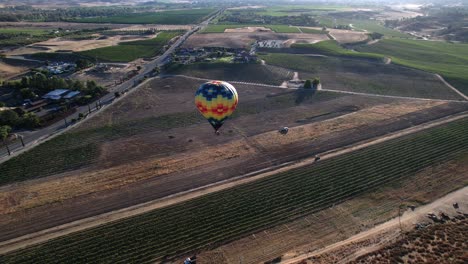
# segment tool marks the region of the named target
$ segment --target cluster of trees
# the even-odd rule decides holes
[[[91,80],[84,82],[78,80],[66,79],[55,76],[49,77],[39,71],[30,76],[23,76],[20,81],[3,82],[3,86],[7,88],[12,88],[20,92],[23,99],[34,99],[55,89],[68,89],[78,91],[80,91],[82,95],[91,99],[102,95],[105,93],[105,89],[101,86],[97,85],[95,81]]]
[[[308,79],[308,80],[305,81],[304,86],[305,89],[313,89],[311,88],[317,89],[317,87],[320,83],[320,79],[317,77],[312,80],[312,81]]]
[[[150,35],[154,34],[159,31],[155,28],[149,28],[151,29],[139,30],[119,30],[107,31],[101,33],[106,36],[125,35]]]
[[[71,31],[66,31],[61,28],[56,29],[58,30],[38,31],[22,31],[14,32],[16,31],[4,32],[0,32],[0,46],[18,46],[27,45],[45,40],[56,37],[64,37],[65,39],[76,40],[91,39],[96,37],[91,35],[94,33],[99,32],[109,29],[107,28],[103,28],[87,29]]]
[[[24,21],[64,21],[76,18],[104,16],[114,16],[128,14],[136,11],[136,9],[131,7],[100,7],[98,8],[76,7],[64,9],[63,8],[46,10],[47,9],[37,9],[30,6],[16,6],[12,7],[0,8],[0,21],[7,21],[11,22]]]
[[[52,37],[52,35],[40,34],[33,34],[22,32],[9,32],[7,33],[0,33],[0,47],[3,46],[7,46],[28,45],[37,42],[44,41]]]
[[[280,24],[300,26],[317,26],[320,24],[312,15],[302,14],[298,16],[276,16],[260,15],[253,12],[233,12],[226,15],[219,19],[219,23],[229,23],[252,24]]]
[[[380,33],[374,32],[369,34],[368,34],[370,38],[374,40],[381,39],[384,35]]]
[[[18,129],[23,128],[28,129],[32,129],[40,126],[40,120],[34,113],[30,113],[26,112],[20,108],[16,108],[13,110],[6,110],[0,111],[0,127],[6,127],[10,129]]]
[[[79,59],[75,61],[76,66],[77,70],[85,69],[90,67],[94,65],[92,61],[88,59]]]

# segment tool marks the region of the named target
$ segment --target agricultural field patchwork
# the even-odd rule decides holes
[[[129,24],[167,24],[172,25],[195,24],[200,22],[207,16],[215,11],[215,9],[191,9],[189,10],[176,10],[166,11],[147,13],[136,13],[127,15],[111,16],[103,17],[85,18],[72,20],[73,22],[86,23],[106,23]]]
[[[389,39],[385,39],[373,45],[368,45],[357,48],[360,52],[380,54],[391,57],[393,63],[419,69],[426,71],[440,74],[450,83],[465,94],[468,94],[468,44],[433,41],[407,40]]]
[[[41,29],[29,28],[0,28],[0,47],[9,46],[17,46],[28,45],[32,43],[46,40],[55,36],[51,31]]]
[[[78,53],[84,56],[97,59],[104,61],[119,62],[126,62],[134,60],[140,58],[146,58],[153,57],[157,55],[162,52],[163,46],[167,44],[171,39],[177,36],[182,34],[182,31],[163,31],[158,34],[155,38],[147,40],[143,40],[127,42],[122,42],[116,46],[112,46],[100,48],[85,51]]]
[[[299,72],[302,79],[312,79],[319,76],[324,89],[338,90],[369,93],[398,96],[414,97],[440,99],[463,100],[460,96],[450,89],[436,77],[432,74],[416,70],[409,69],[394,65],[375,62],[367,60],[332,57],[322,57],[292,54],[278,53],[271,53],[261,56],[267,63],[273,65],[297,71]]]
[[[227,25],[217,24],[215,25],[211,24],[202,31],[202,33],[224,33],[226,29],[233,29],[249,27],[262,27],[270,29],[275,32],[278,33],[301,33],[297,27],[293,27],[286,25],[275,25],[253,24],[249,25],[241,24],[236,24],[232,25],[232,24]]]
[[[291,45],[291,52],[296,53],[312,54],[315,53],[325,55],[336,56],[340,56],[354,58],[358,58],[374,60],[383,61],[384,59],[384,55],[366,52],[357,52],[343,48],[337,41],[333,40],[326,40],[328,41],[323,41],[313,44],[299,44],[301,43]]]
[[[314,43],[322,41],[329,40],[328,36],[324,34],[288,33],[261,32],[249,33],[252,28],[244,28],[246,29],[236,30],[232,29],[234,32],[226,33],[209,33],[195,34],[189,37],[187,41],[184,43],[183,47],[189,48],[204,47],[221,47],[239,49],[249,49],[254,42],[259,41],[263,41],[274,40],[280,42],[283,47],[288,47],[296,43]]]
[[[112,262],[116,260],[147,263],[173,256],[184,254],[240,237],[251,232],[290,221],[296,218],[307,215],[356,196],[408,177],[429,166],[465,155],[468,144],[468,120],[464,119],[453,123],[363,149],[353,153],[282,173],[223,191],[206,195],[184,203],[156,210],[145,214],[70,235],[42,244],[14,252],[0,257],[3,263],[34,263],[37,258],[47,262],[60,262],[62,258],[75,263],[85,263],[90,259],[101,262]]]
[[[293,75],[293,71],[279,67],[256,64],[217,63],[195,63],[197,64],[185,65],[175,65],[169,69],[169,74],[176,74],[208,79],[213,79],[244,82],[259,83],[274,85],[280,85],[284,81],[292,79]]]
[[[44,79],[36,70],[51,76],[57,72],[46,66],[69,67],[61,61],[76,61],[76,67],[58,76],[72,80],[92,80],[107,88],[102,109],[96,101],[73,110],[74,99],[49,100],[43,109],[63,109],[74,113],[47,129],[28,132],[8,120],[16,114],[11,111],[0,112],[0,124],[9,121],[13,129],[0,127],[0,144],[6,146],[0,168],[0,245],[0,263],[182,263],[189,256],[196,256],[199,263],[272,263],[307,255],[301,263],[319,260],[329,263],[343,261],[343,256],[330,251],[311,260],[307,254],[369,229],[399,215],[403,206],[413,209],[429,203],[468,184],[468,103],[458,90],[468,95],[468,44],[439,41],[444,38],[410,32],[412,21],[428,21],[437,6],[416,10],[399,6],[302,4],[277,2],[245,6],[209,1],[113,2],[103,7],[101,2],[75,2],[41,10],[42,0],[31,0],[28,6],[10,7],[14,0],[0,7],[0,77],[14,80],[0,95],[1,111],[15,105],[24,109],[36,104],[33,93],[44,85],[22,74]],[[415,259],[432,260],[421,242],[427,241],[439,262],[453,253],[462,258],[465,244],[459,244],[461,229],[444,230],[454,236],[449,238],[439,233],[444,227],[438,226],[418,234],[408,233],[401,242],[363,256],[355,262],[387,258],[397,262]],[[236,88],[239,100],[236,110],[216,133],[194,104],[194,95],[200,85],[211,80],[227,81]],[[452,40],[462,31],[465,14],[456,8],[442,11],[454,12],[457,23],[438,28]],[[17,152],[24,138],[31,147]],[[24,238],[41,231],[45,233],[32,239]],[[409,19],[423,11],[425,16]],[[406,254],[409,248],[419,254]],[[71,88],[81,90],[78,82]],[[408,28],[397,27],[411,22]],[[45,93],[56,88],[47,86]],[[147,72],[156,67],[149,78]]]

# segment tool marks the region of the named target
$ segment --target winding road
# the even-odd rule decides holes
[[[74,127],[66,123],[64,119],[48,126],[34,131],[28,131],[17,133],[22,136],[26,147],[22,146],[21,142],[16,141],[8,145],[13,155],[8,155],[7,149],[4,147],[0,147],[0,163],[4,162],[17,155],[32,148],[36,145],[63,133]],[[177,48],[181,46],[188,37],[194,33],[206,27],[210,21],[225,10],[221,9],[207,19],[191,29],[181,36],[160,56],[142,66],[142,69],[139,74],[117,86],[114,88],[113,92],[122,92],[127,91],[133,88],[139,88],[138,83],[143,80],[145,75],[152,75],[153,70],[168,63],[171,55]],[[110,93],[89,104],[91,109],[86,106],[77,107],[75,113],[67,117],[67,120],[76,119],[78,118],[79,114],[87,114],[94,115],[100,108],[96,108],[96,104],[99,102],[105,107],[108,105],[112,104],[115,98],[114,93]]]

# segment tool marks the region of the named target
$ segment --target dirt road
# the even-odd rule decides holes
[[[167,206],[175,204],[199,197],[207,194],[224,190],[232,187],[251,182],[282,172],[314,163],[315,157],[294,162],[288,162],[272,167],[266,168],[261,170],[197,188],[138,205],[87,218],[65,224],[5,241],[0,243],[0,254],[3,254],[26,247],[30,246],[72,233],[80,231],[125,218],[137,215]],[[345,154],[373,145],[387,141],[396,138],[414,133],[433,127],[468,117],[468,112],[463,113],[447,117],[431,122],[412,127],[404,130],[366,141],[320,154],[322,160]]]
[[[400,221],[402,225],[408,227],[424,220],[429,212],[434,212],[436,213],[440,211],[454,213],[455,211],[452,207],[453,203],[458,202],[461,206],[459,210],[462,212],[467,212],[468,208],[468,187],[465,187],[457,191],[451,193],[427,205],[416,208],[415,211],[407,211],[402,215],[400,219],[398,217],[390,220],[369,230],[360,233],[347,239],[328,246],[322,249],[295,257],[281,262],[283,264],[296,264],[303,260],[326,253],[357,242],[363,240],[380,235],[391,230],[397,230],[396,234],[399,234]],[[379,246],[368,246],[369,250],[361,249],[352,257],[355,258],[373,250],[378,249]]]
[[[411,100],[433,101],[444,102],[465,102],[457,100],[437,99],[424,98],[400,96],[386,95],[367,93],[355,92],[339,90],[329,89],[319,89],[323,91],[332,92],[346,94],[357,95],[377,97],[388,98],[398,99]],[[227,81],[234,84],[241,84],[261,86],[266,87],[283,89],[298,90],[304,88],[299,88],[289,87],[282,85],[279,86],[259,83],[243,82],[235,81],[231,81]],[[164,75],[160,77],[182,77],[191,79],[195,80],[208,81],[209,79],[190,76],[184,75]]]
[[[439,79],[448,87],[458,94],[466,100],[468,100],[468,96],[467,96],[451,85],[441,76],[439,74],[435,74],[435,76]]]

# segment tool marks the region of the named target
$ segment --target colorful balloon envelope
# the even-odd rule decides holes
[[[236,89],[229,83],[222,81],[211,81],[203,84],[199,87],[195,95],[195,102],[196,106],[203,116],[204,116],[217,132],[227,118],[232,115],[238,104],[238,95]]]

